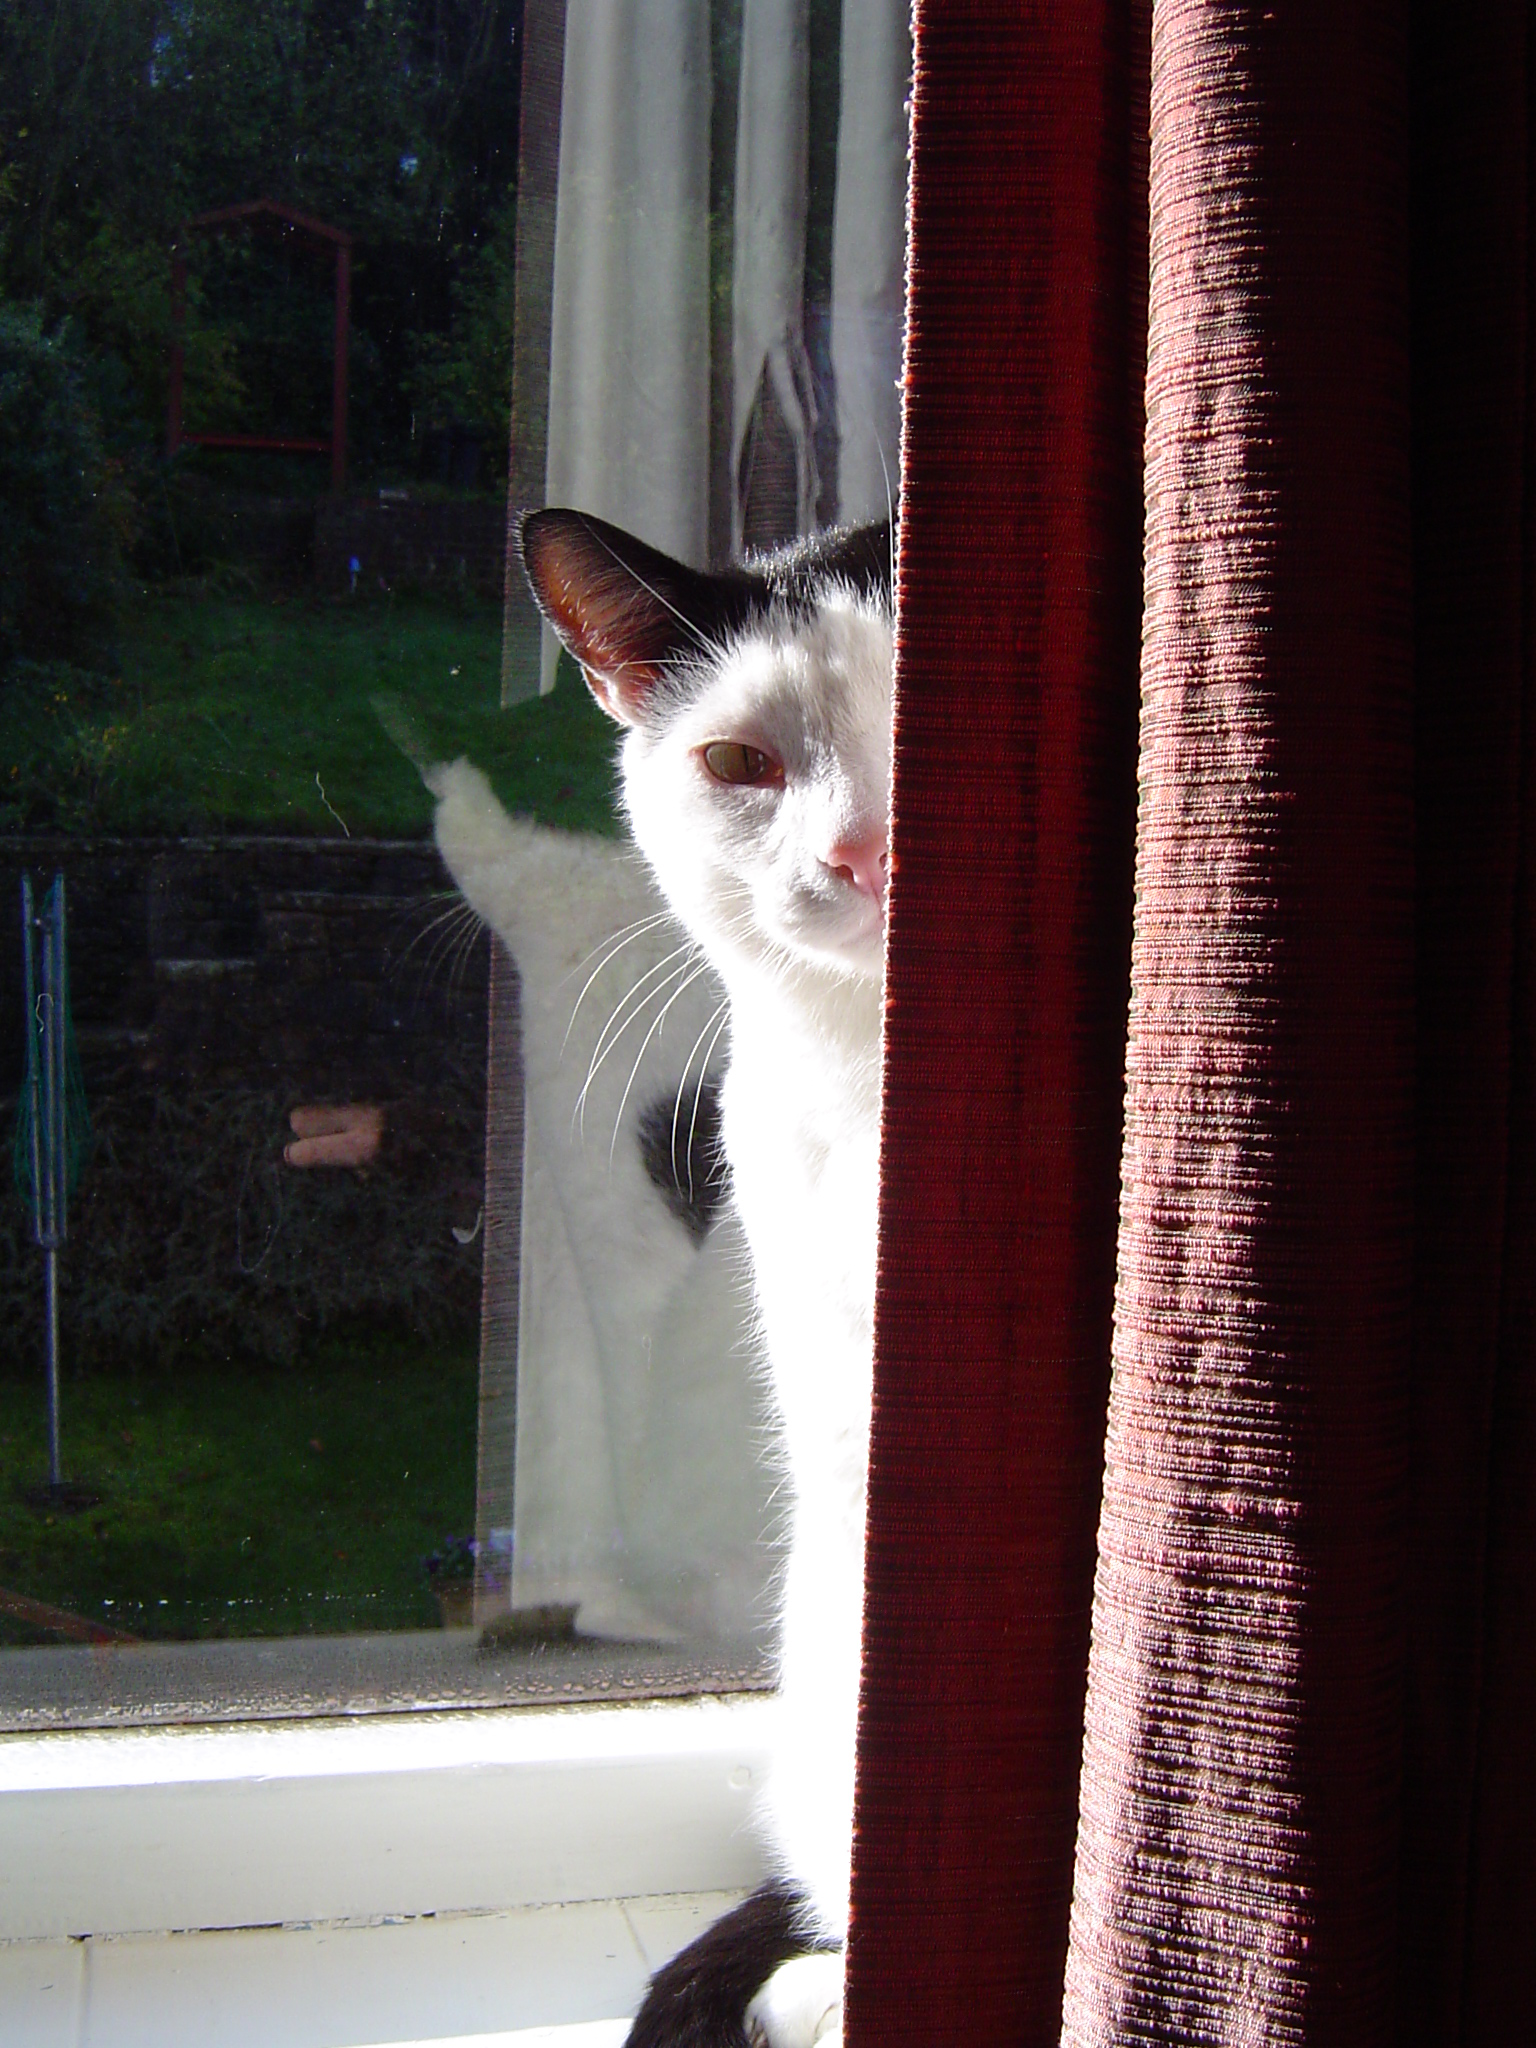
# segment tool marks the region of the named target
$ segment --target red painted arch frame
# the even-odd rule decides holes
[[[168,457],[184,445],[330,454],[332,493],[345,490],[347,461],[348,351],[353,237],[344,231],[266,198],[205,212],[184,222],[171,252],[172,332],[166,442]],[[335,251],[335,305],[333,355],[332,429],[329,440],[304,437],[188,433],[182,425],[187,244],[192,233],[225,233],[250,225],[271,225],[277,233],[292,232]]]

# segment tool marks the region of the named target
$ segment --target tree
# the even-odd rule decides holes
[[[104,452],[82,365],[67,329],[48,333],[36,311],[0,307],[0,618],[0,670],[18,655],[46,659],[86,653],[105,630],[119,564],[112,471]]]
[[[0,233],[0,293],[73,315],[89,344],[126,364],[143,420],[157,424],[163,403],[168,251],[179,222],[204,210],[267,195],[346,228],[358,239],[354,312],[354,442],[363,458],[403,454],[410,427],[409,374],[425,333],[448,339],[457,310],[453,287],[502,218],[515,180],[521,0],[0,0]],[[325,382],[326,350],[311,330],[324,298],[257,244],[199,256],[189,314],[188,411],[303,405],[284,356]],[[478,299],[459,295],[470,320]]]

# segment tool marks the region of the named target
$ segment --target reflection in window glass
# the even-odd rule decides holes
[[[610,728],[506,571],[507,504],[575,503],[700,566],[832,521],[883,515],[895,473],[905,147],[906,9],[892,0],[525,0],[213,0],[193,8],[147,0],[62,39],[50,13],[0,4],[6,155],[0,159],[0,761],[0,1073],[17,1169],[0,1211],[0,1724],[472,1701],[762,1678],[774,1486],[747,1330],[745,1263],[714,1152],[724,1013],[618,836]],[[67,1189],[67,1234],[50,1237],[47,1189]],[[57,1377],[50,1376],[49,1267],[57,1278]],[[28,1000],[23,881],[34,899]],[[46,913],[61,875],[66,940]]]

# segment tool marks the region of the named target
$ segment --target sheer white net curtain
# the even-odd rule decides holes
[[[771,436],[788,455],[773,518],[779,535],[885,515],[897,478],[910,34],[904,0],[842,0],[841,10],[803,0],[643,0],[564,0],[562,35],[543,22],[543,82],[525,79],[524,110],[558,107],[558,151],[534,137],[554,171],[552,257],[541,302],[536,236],[520,255],[518,352],[549,362],[543,411],[523,378],[512,473],[528,476],[542,438],[544,502],[577,505],[700,567],[710,563],[712,535],[750,540],[755,451]],[[630,1248],[601,1243],[601,1180],[631,1176],[627,1131],[603,1122],[610,1068],[623,1088],[645,1027],[613,1051],[578,1118],[574,1106],[622,987],[654,965],[646,940],[622,953],[564,1034],[584,973],[553,977],[536,957],[575,941],[577,922],[551,911],[560,932],[505,931],[522,974],[526,1082],[517,1355],[502,1398],[515,1401],[515,1440],[513,1606],[574,1609],[579,1630],[616,1636],[734,1639],[760,1631],[767,1613],[763,1531],[772,1523],[740,1248],[724,1215],[698,1243],[629,1218]],[[684,1060],[719,996],[701,982],[646,1051],[630,1102],[684,1086]],[[617,852],[593,847],[584,886],[611,888],[610,931],[652,913],[645,882]],[[832,255],[815,310],[821,360],[807,340],[807,244],[819,230]],[[812,189],[812,119],[837,120],[834,189]],[[557,648],[544,633],[539,686],[553,688]],[[528,63],[539,61],[541,25],[529,0]],[[571,1148],[596,1149],[604,1174],[584,1173]],[[519,198],[537,227],[539,196],[528,181]],[[696,1050],[685,1081],[690,1101],[702,1067]],[[506,1496],[482,1460],[482,1492]]]

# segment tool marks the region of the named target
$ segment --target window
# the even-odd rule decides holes
[[[686,1087],[707,1113],[713,1001],[698,988],[644,1045],[670,944],[651,932],[607,945],[654,910],[614,837],[610,731],[504,574],[505,502],[576,501],[697,562],[886,506],[894,469],[907,50],[904,9],[865,10],[854,67],[841,10],[673,9],[632,43],[612,9],[375,0],[344,13],[275,4],[119,14],[48,87],[42,24],[16,17],[0,88],[20,106],[57,91],[56,119],[16,119],[3,255],[5,344],[44,452],[23,599],[7,597],[0,1044],[27,1126],[0,1267],[12,1331],[0,1442],[0,1728],[28,1730],[482,1705],[763,1686],[767,1502],[727,1216],[665,1184],[646,1118]],[[552,849],[567,863],[538,907],[524,885],[494,938],[465,913],[431,842],[432,805],[414,764],[466,756],[519,824],[528,875]],[[54,1251],[32,1242],[51,1151],[69,1227]],[[58,1367],[49,1394],[47,1268],[58,1282]],[[22,876],[33,883],[31,1012],[21,931]],[[651,1204],[671,1238],[630,1234],[636,1199]],[[49,1126],[48,1062],[72,1079]]]

